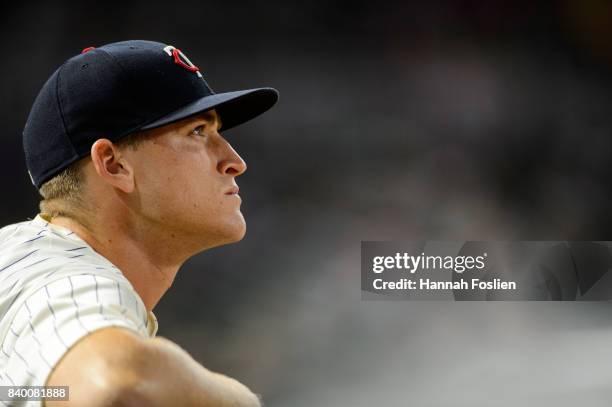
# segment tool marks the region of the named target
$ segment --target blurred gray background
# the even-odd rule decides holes
[[[156,309],[161,334],[179,343],[207,367],[236,377],[263,395],[266,406],[609,406],[612,401],[612,315],[610,303],[469,303],[365,302],[360,300],[359,256],[360,240],[581,240],[612,240],[611,188],[612,124],[612,3],[605,1],[429,1],[423,2],[313,1],[300,3],[271,0],[263,2],[126,0],[119,2],[13,2],[0,6],[2,53],[0,80],[3,134],[0,179],[7,193],[0,219],[3,225],[36,215],[38,197],[27,177],[21,145],[21,132],[34,97],[53,69],[83,48],[126,39],[151,39],[175,45],[187,54],[217,92],[270,84],[281,91],[280,104],[260,119],[224,134],[250,165],[239,181],[249,233],[241,243],[197,255],[186,264]]]

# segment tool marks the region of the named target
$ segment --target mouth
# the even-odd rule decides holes
[[[238,195],[239,191],[239,187],[237,186],[232,186],[231,188],[226,191],[225,195]]]

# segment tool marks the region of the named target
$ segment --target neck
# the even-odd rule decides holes
[[[123,274],[130,282],[143,301],[147,311],[151,311],[171,285],[180,266],[189,256],[181,251],[181,243],[174,241],[168,241],[168,235],[157,233],[151,228],[144,228],[129,222],[107,219],[103,221],[87,222],[87,225],[72,218],[60,217],[52,218],[51,223],[70,229],[94,249],[98,253],[103,256],[120,269]]]

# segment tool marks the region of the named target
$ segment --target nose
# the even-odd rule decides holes
[[[222,153],[221,158],[218,163],[217,168],[220,173],[223,174],[231,175],[235,177],[241,175],[246,171],[247,167],[246,162],[242,158],[233,148],[226,140],[221,137],[222,149],[221,147]]]

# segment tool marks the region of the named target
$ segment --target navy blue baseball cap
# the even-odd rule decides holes
[[[32,107],[23,132],[23,143],[27,166],[32,182],[38,189],[48,180],[76,161],[90,154],[90,148],[97,139],[106,138],[114,142],[131,133],[163,126],[214,108],[219,113],[224,131],[250,120],[271,108],[278,99],[278,92],[272,88],[259,88],[220,93],[215,93],[206,82],[200,69],[190,61],[182,51],[173,46],[157,42],[138,40],[131,40],[84,49],[80,54],[69,59],[54,72],[41,89]]]

